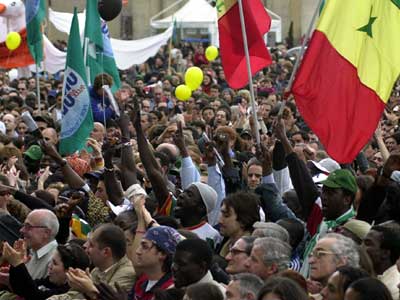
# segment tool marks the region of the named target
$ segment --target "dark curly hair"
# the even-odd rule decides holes
[[[71,243],[71,244],[62,245],[58,245],[57,250],[60,256],[62,262],[66,270],[71,267],[72,268],[78,268],[84,270],[90,266],[90,261],[88,256],[82,247],[75,243]]]
[[[228,195],[223,202],[227,208],[232,208],[235,212],[237,216],[237,221],[240,223],[244,230],[248,231],[252,231],[254,222],[260,221],[260,216],[259,212],[260,206],[259,199],[257,195],[252,193],[246,192],[236,192],[236,193]]]

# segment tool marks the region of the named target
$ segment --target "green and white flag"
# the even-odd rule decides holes
[[[112,76],[114,83],[111,88],[113,92],[120,88],[121,83],[118,70],[115,61],[110,41],[108,26],[105,21],[101,20],[98,10],[98,0],[86,0],[86,16],[84,36],[84,40],[87,44],[86,59],[86,65],[90,70],[90,82],[92,85],[97,74],[106,73]]]
[[[91,107],[90,98],[83,59],[76,8],[75,8],[69,36],[67,54],[66,68],[64,73],[63,104],[61,126],[60,154],[71,154],[81,149],[85,146],[87,139],[93,128],[93,119]]]
[[[27,33],[27,41],[30,52],[34,60],[37,65],[43,60],[43,39],[42,35],[41,24],[46,15],[45,8],[45,0],[26,0],[25,5],[25,14]]]

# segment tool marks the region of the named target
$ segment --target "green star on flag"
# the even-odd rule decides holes
[[[375,21],[376,21],[377,17],[372,17],[372,11],[373,7],[371,7],[370,17],[367,25],[364,26],[356,30],[363,32],[366,32],[369,37],[373,38],[372,33],[372,26]]]
[[[221,7],[225,6],[225,4],[223,0],[217,0],[216,3],[216,7],[219,14],[222,10]]]

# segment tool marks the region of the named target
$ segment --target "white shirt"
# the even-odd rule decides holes
[[[48,266],[58,245],[57,241],[53,240],[38,250],[36,251],[31,251],[31,258],[26,264],[27,269],[33,280],[34,279],[41,279],[47,277],[48,273]]]
[[[397,265],[393,265],[393,266],[387,269],[382,275],[378,275],[377,278],[383,283],[384,283],[390,292],[394,300],[395,299],[399,299],[399,288],[397,287],[400,281],[400,274],[397,269]]]
[[[218,245],[222,242],[222,237],[218,231],[212,227],[209,223],[205,222],[206,223],[200,224],[201,225],[191,227],[186,229],[196,234],[199,238],[209,242],[210,246],[216,249]]]

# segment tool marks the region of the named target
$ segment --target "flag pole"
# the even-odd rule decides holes
[[[173,28],[172,31],[173,31],[169,41],[169,48],[168,65],[168,72],[167,70],[168,75],[171,75],[172,71],[171,73],[172,54],[171,52],[172,48],[173,39],[175,30],[175,24],[176,20],[174,16],[173,18],[172,24]]]
[[[295,76],[299,67],[305,51],[305,47],[310,36],[316,19],[320,10],[320,8],[324,0],[319,0],[318,4],[314,12],[313,16],[311,20],[306,34],[303,40],[298,58],[297,59],[293,68],[293,70],[289,80],[288,85],[285,90],[289,92],[290,92],[295,78]],[[279,108],[278,116],[281,116],[283,112],[284,106],[285,105],[281,105],[280,110]]]
[[[247,35],[245,25],[244,17],[242,0],[238,0],[239,10],[240,20],[242,33],[243,43],[245,54],[249,83],[250,91],[251,102],[252,112],[253,117],[256,131],[256,139],[257,145],[260,145],[260,139],[259,126],[258,122],[256,109],[255,104],[255,96],[253,82],[252,77],[252,73],[251,69],[249,52],[248,48]]]
[[[41,102],[40,91],[39,74],[39,70],[37,62],[35,65],[36,69],[35,72],[36,70],[35,78],[36,76],[36,89],[37,93],[38,109],[39,113],[41,113]]]
[[[83,60],[84,58],[84,64],[87,77],[88,84],[89,83],[91,82],[90,73],[90,68],[87,64],[87,59],[89,43],[89,39],[90,38],[86,37],[84,39],[84,48],[83,50],[84,54]]]
[[[167,70],[168,75],[171,75],[171,70],[172,54],[171,52],[172,48],[172,38],[171,36],[169,43],[169,49],[168,64],[168,72]]]

